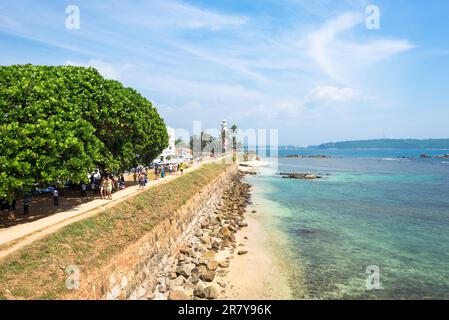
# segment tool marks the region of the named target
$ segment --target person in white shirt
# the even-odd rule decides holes
[[[53,201],[55,206],[59,206],[59,191],[55,188],[53,192]]]

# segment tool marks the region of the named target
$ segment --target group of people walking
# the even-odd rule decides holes
[[[106,177],[99,180],[95,180],[95,178],[91,177],[91,189],[93,193],[93,196],[99,195],[101,199],[105,199],[112,200],[112,195],[113,191],[122,190],[126,188],[125,179],[122,174],[117,180],[114,176],[107,175]],[[83,185],[81,187],[82,197],[86,196],[85,187],[87,186]]]
[[[179,164],[168,164],[156,165],[154,168],[154,180],[159,180],[160,178],[164,179],[167,175],[171,175],[177,173],[183,175],[185,168],[184,162]],[[134,182],[139,184],[139,189],[144,189],[148,182],[149,170],[140,168],[135,170],[133,176],[134,174]]]
[[[80,183],[78,186],[82,198],[88,197],[88,187],[92,192],[92,197],[98,196],[102,199],[112,200],[112,192],[125,189],[126,185],[124,176],[120,175],[118,179],[111,175],[107,175],[104,177],[97,178],[94,173],[90,177],[90,185],[84,182]],[[154,172],[155,180],[159,180],[160,178],[164,178],[168,175],[177,174],[183,174],[186,167],[184,163],[174,164],[168,164],[156,165],[154,168]],[[144,189],[148,182],[149,170],[141,168],[134,170],[134,182],[139,184],[139,188],[140,190]],[[57,185],[53,187],[51,189],[50,187],[53,200],[53,206],[59,206],[61,192]],[[27,192],[23,198],[23,211],[24,215],[28,215],[31,201],[31,195]],[[9,209],[9,211],[16,211],[16,199],[11,204],[1,200],[1,209]]]
[[[185,164],[183,163],[177,164],[173,164],[169,163],[171,164],[163,164],[159,166],[155,166],[154,172],[156,180],[160,178],[164,178],[167,175],[171,175],[177,173],[182,175],[185,169]]]

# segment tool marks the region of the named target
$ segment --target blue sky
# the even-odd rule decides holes
[[[16,0],[0,2],[0,59],[2,65],[21,64],[79,65],[96,67],[105,77],[118,80],[138,90],[155,104],[167,123],[173,127],[191,130],[193,120],[201,120],[204,128],[217,127],[223,118],[245,129],[252,128],[279,129],[280,144],[315,144],[328,141],[376,138],[449,138],[449,0],[390,1],[342,0],[224,0],[220,1],[202,0],[144,0],[123,1],[113,0],[49,1]],[[77,5],[80,9],[80,30],[68,30],[65,25],[67,5]],[[380,30],[368,30],[365,25],[367,5],[377,5],[380,9]]]

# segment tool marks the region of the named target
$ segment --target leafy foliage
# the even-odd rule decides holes
[[[138,164],[149,164],[168,144],[168,136],[164,122],[150,102],[133,89],[123,87],[119,82],[105,79],[93,68],[66,66],[49,66],[16,65],[0,68],[0,197],[12,198],[16,192],[29,190],[34,184],[39,183],[46,185],[65,180],[79,182],[87,178],[87,173],[98,167],[103,172],[119,172]]]

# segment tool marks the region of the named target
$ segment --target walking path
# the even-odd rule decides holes
[[[116,205],[139,194],[139,185],[134,185],[113,194],[114,198],[111,202],[110,200],[96,199],[78,206],[70,210],[64,211],[42,219],[28,223],[13,226],[0,231],[0,259],[23,247],[74,222],[93,216],[106,209]],[[160,184],[168,182],[180,177],[180,175],[168,175],[163,179],[155,180],[149,182],[144,190]],[[205,160],[198,164],[196,163],[185,171],[188,172],[195,170],[202,166],[203,164],[222,160],[223,158]]]

